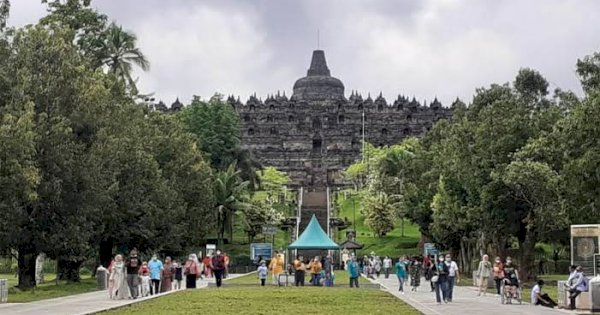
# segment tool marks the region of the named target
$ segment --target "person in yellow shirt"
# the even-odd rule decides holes
[[[293,263],[293,265],[295,273],[295,286],[304,286],[305,280],[306,265],[305,265],[304,261],[303,256],[299,255],[300,256],[297,256]]]
[[[318,256],[316,256],[310,263],[308,267],[311,273],[311,283],[315,286],[320,286],[320,280],[322,268],[322,265]]]
[[[272,273],[273,283],[275,285],[279,285],[279,275],[283,273],[284,271],[284,265],[283,256],[282,258],[278,251],[275,251],[274,255],[273,256],[269,265],[269,271],[270,269]]]

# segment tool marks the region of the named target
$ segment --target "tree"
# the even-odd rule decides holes
[[[188,131],[196,135],[198,139],[200,148],[211,162],[211,166],[220,170],[224,170],[228,168],[230,164],[240,159],[246,161],[241,153],[248,153],[247,151],[239,150],[240,143],[239,124],[239,118],[237,114],[230,105],[223,101],[221,95],[216,95],[207,102],[203,101],[198,97],[195,97],[190,106],[185,107],[178,115]],[[246,165],[255,172],[254,162],[244,163],[240,165]]]
[[[237,211],[243,211],[249,207],[248,188],[249,182],[241,180],[239,176],[240,171],[236,169],[235,164],[231,164],[225,171],[219,171],[216,175],[214,183],[214,189],[215,203],[214,207],[217,219],[218,228],[217,229],[218,246],[222,246],[225,232],[229,230],[231,239],[233,236],[233,217]]]
[[[365,203],[363,210],[365,217],[365,222],[378,237],[382,237],[394,228],[394,215],[392,206],[388,197],[384,192],[372,195],[372,194],[366,196]]]
[[[136,80],[133,79],[132,74],[134,65],[145,71],[150,70],[150,64],[146,57],[136,45],[137,37],[132,33],[124,31],[122,27],[113,23],[108,26],[104,40],[100,49],[101,55],[101,64],[108,69],[108,73],[114,75],[130,89],[132,95],[137,95],[138,91],[136,85]]]
[[[6,26],[6,24],[9,16],[10,10],[10,1],[8,0],[0,0],[0,33]]]
[[[576,71],[581,81],[582,86],[585,92],[589,94],[589,93],[600,88],[600,52],[595,52],[594,54],[586,56],[582,59],[578,59],[576,65]]]
[[[284,192],[284,188],[290,181],[289,176],[284,172],[279,171],[274,167],[270,166],[258,172],[260,180],[261,185],[261,189],[267,192],[271,198],[274,196],[278,196]]]

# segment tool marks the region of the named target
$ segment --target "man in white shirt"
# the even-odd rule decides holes
[[[535,286],[533,288],[531,292],[531,304],[534,305],[540,305],[548,307],[553,308],[557,306],[557,303],[550,298],[547,294],[543,293],[542,292],[542,288],[544,284],[544,280],[539,280]]]
[[[582,292],[587,292],[588,290],[587,286],[588,286],[586,277],[582,271],[582,266],[577,266],[574,274],[571,275],[567,284],[569,286],[570,310],[576,310],[576,299],[578,295]]]
[[[448,285],[447,290],[448,288],[447,302],[452,302],[453,296],[453,290],[455,283],[459,283],[460,279],[460,276],[458,268],[456,262],[451,259],[451,255],[447,254],[445,257],[445,262],[448,267],[449,271],[448,278]]]

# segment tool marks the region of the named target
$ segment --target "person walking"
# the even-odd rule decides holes
[[[357,288],[359,288],[359,284],[358,279],[360,275],[360,268],[356,260],[356,259],[355,255],[351,255],[350,259],[347,262],[347,269],[349,276],[349,284],[351,289],[354,285]]]
[[[497,295],[500,296],[501,292],[501,287],[502,281],[505,277],[504,272],[504,265],[502,262],[500,257],[496,257],[495,260],[493,267],[493,274],[494,280],[496,287]]]
[[[225,259],[220,250],[217,250],[215,255],[212,257],[210,265],[215,277],[217,288],[221,287],[222,283],[223,276],[226,268]]]
[[[197,280],[201,275],[202,270],[196,254],[190,254],[185,264],[184,269],[185,274],[186,278],[186,289],[196,289]]]
[[[383,267],[384,271],[385,279],[388,279],[389,277],[390,271],[392,267],[392,261],[389,256],[385,256],[384,260],[383,261]]]
[[[451,259],[451,255],[447,254],[445,258],[445,262],[448,266],[449,273],[448,274],[448,285],[447,302],[452,302],[453,298],[453,293],[454,285],[459,283],[460,281],[460,276],[457,264]]]
[[[279,282],[279,277],[284,271],[284,261],[278,251],[275,251],[275,253],[270,262],[269,267],[272,273],[272,280],[274,285],[280,285]]]
[[[175,268],[173,263],[171,257],[167,256],[165,259],[165,262],[163,268],[161,272],[161,287],[160,292],[166,292],[171,291],[173,284],[173,280],[175,272]]]
[[[224,273],[223,278],[227,278],[229,273],[230,257],[226,254],[228,253],[223,253],[225,265]]]
[[[406,276],[407,271],[406,270],[406,266],[403,261],[399,259],[395,266],[396,271],[396,275],[398,279],[399,283],[399,290],[403,295],[404,293],[404,284]]]
[[[264,287],[265,285],[268,274],[268,267],[267,269],[266,264],[263,260],[262,262],[261,260],[260,265],[257,269],[258,277],[262,286]]]
[[[123,260],[123,258],[121,254],[115,256],[114,261],[109,268],[110,272],[109,278],[109,282],[111,289],[109,292],[109,297],[112,299],[126,299],[130,297],[130,288],[128,288],[127,268]]]
[[[179,291],[182,287],[183,273],[183,267],[179,262],[178,260],[175,260],[173,264],[174,270],[175,270],[174,277],[174,289]]]
[[[492,272],[492,267],[488,255],[483,255],[482,260],[479,264],[476,275],[477,275],[478,282],[479,288],[478,292],[478,296],[481,296],[482,292],[483,292],[484,297],[486,294],[489,276]]]
[[[317,255],[309,265],[308,267],[311,273],[311,283],[315,286],[319,286],[320,284],[320,276],[322,269],[322,265],[320,261],[318,256]]]
[[[325,279],[324,284],[329,287],[333,286],[333,275],[334,277],[333,270],[333,260],[331,256],[331,254],[328,254],[325,260],[324,268],[325,274]]]
[[[417,292],[415,291],[417,291],[419,286],[420,286],[422,265],[420,260],[419,257],[415,257],[410,267],[410,275],[411,291]]]
[[[295,286],[304,286],[305,282],[306,265],[305,265],[304,261],[303,256],[299,255],[300,256],[297,256],[293,263],[295,280]]]
[[[211,258],[209,255],[205,255],[202,261],[202,263],[204,267],[204,274],[206,278],[211,278],[212,276],[212,270],[210,266],[211,264]]]
[[[443,256],[440,256],[438,261],[433,266],[433,275],[431,280],[434,284],[436,296],[436,302],[441,305],[442,299],[446,303],[448,303],[447,296],[447,290],[449,269],[447,264],[445,262]]]
[[[141,261],[138,257],[137,249],[133,248],[130,252],[130,255],[126,263],[126,271],[127,283],[130,291],[130,295],[133,299],[137,299],[139,295],[139,288],[140,282],[139,273],[139,269],[141,265]]]
[[[163,263],[158,259],[156,254],[154,254],[151,259],[148,263],[148,267],[150,271],[150,277],[151,281],[150,294],[153,295],[158,294],[160,289],[160,285],[161,275],[163,268]]]
[[[380,276],[381,272],[382,264],[381,260],[379,256],[375,256],[373,259],[373,265],[374,271],[378,279]]]

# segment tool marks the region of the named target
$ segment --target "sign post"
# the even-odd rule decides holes
[[[258,262],[256,263],[261,263],[258,260],[259,257],[266,261],[268,259],[273,256],[272,255],[272,248],[273,248],[271,243],[253,243],[249,246],[251,251],[250,256],[252,260]]]

